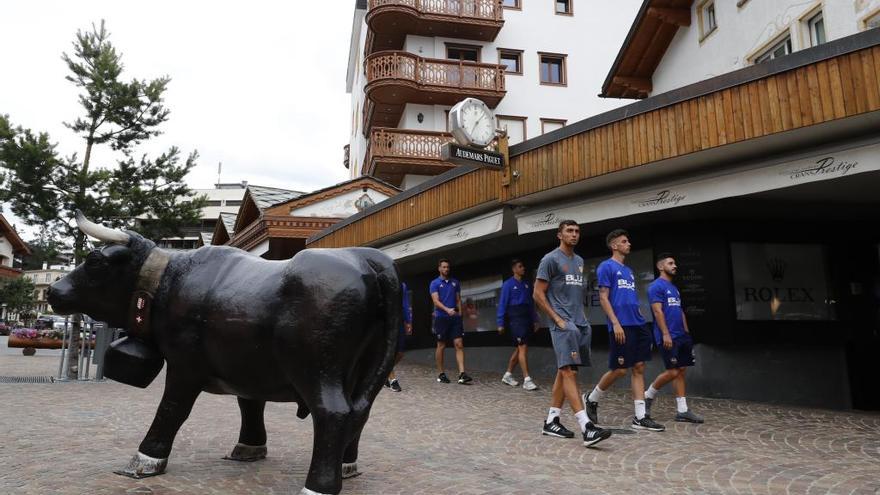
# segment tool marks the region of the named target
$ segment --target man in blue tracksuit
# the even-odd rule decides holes
[[[448,259],[441,259],[438,263],[438,270],[439,276],[430,283],[429,291],[434,309],[432,330],[437,339],[437,346],[435,352],[435,360],[439,373],[437,381],[441,383],[451,383],[444,370],[444,352],[448,342],[452,341],[454,346],[456,360],[459,371],[458,384],[467,384],[472,382],[472,378],[465,372],[464,363],[464,350],[463,339],[464,331],[462,319],[462,309],[460,293],[461,287],[458,280],[450,276],[451,265]]]
[[[512,372],[515,366],[519,364],[524,376],[523,383],[523,388],[527,390],[537,390],[537,386],[532,380],[529,374],[527,362],[527,354],[530,335],[537,330],[537,317],[532,293],[533,289],[532,284],[523,278],[526,272],[524,264],[518,259],[513,259],[511,263],[512,276],[503,283],[497,310],[497,322],[499,334],[509,329],[515,349],[509,360],[507,370],[502,379],[503,383],[513,386],[518,386],[519,382],[513,377]]]
[[[405,345],[405,338],[412,334],[412,311],[409,299],[408,288],[406,283],[401,283],[402,299],[402,311],[403,315],[402,324],[399,331],[397,342],[397,351],[395,356],[394,367],[401,361],[404,355]],[[386,381],[385,386],[396,392],[401,392],[402,389],[396,377],[393,367]]]

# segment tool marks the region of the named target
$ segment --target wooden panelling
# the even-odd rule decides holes
[[[880,47],[875,46],[824,60],[608,123],[513,156],[509,167],[519,175],[506,187],[501,186],[500,173],[489,170],[478,170],[452,179],[355,221],[317,240],[312,246],[344,246],[363,245],[460,211],[490,202],[504,203],[533,194],[644,164],[859,114],[880,109]]]

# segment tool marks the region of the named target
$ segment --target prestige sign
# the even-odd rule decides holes
[[[495,152],[477,148],[466,147],[453,143],[446,143],[441,148],[441,160],[453,163],[457,165],[477,165],[488,168],[500,170],[504,167],[504,158],[502,154]]]

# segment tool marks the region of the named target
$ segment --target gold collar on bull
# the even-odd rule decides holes
[[[153,298],[170,259],[169,255],[160,249],[154,248],[150,252],[140,270],[131,301],[129,315],[129,326],[128,331],[134,336],[146,340],[150,337],[150,319]]]

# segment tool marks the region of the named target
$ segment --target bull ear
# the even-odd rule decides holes
[[[102,241],[117,244],[128,244],[130,238],[128,234],[124,232],[93,223],[86,218],[80,210],[76,210],[76,222],[79,229],[85,234]]]
[[[127,262],[131,259],[132,255],[131,249],[127,246],[113,245],[102,250],[102,254],[109,260],[114,263],[123,263]]]

